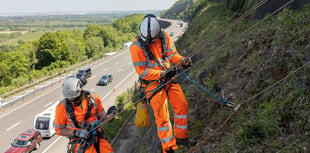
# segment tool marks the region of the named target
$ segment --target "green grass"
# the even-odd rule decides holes
[[[41,31],[39,32],[28,32],[17,38],[11,39],[4,42],[0,44],[1,45],[5,45],[3,44],[10,45],[17,45],[19,41],[27,42],[28,41],[32,41],[40,38],[46,31]]]

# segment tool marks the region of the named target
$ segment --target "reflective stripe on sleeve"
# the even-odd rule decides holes
[[[169,60],[175,55],[177,54],[175,53],[172,54],[167,57]]]
[[[58,124],[54,124],[54,127],[59,129],[64,128],[67,126],[62,124],[60,124],[62,125]]]
[[[141,75],[138,75],[142,78],[144,78],[148,73],[148,69],[147,67]]]
[[[168,50],[167,48],[167,53],[171,52],[171,50],[172,52],[175,47],[174,43]]]
[[[147,63],[147,61],[142,61],[140,62],[133,62],[133,65],[136,66],[145,66]]]

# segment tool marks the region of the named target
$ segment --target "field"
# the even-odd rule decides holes
[[[56,31],[67,29],[77,29],[84,30],[88,25],[93,24],[98,24],[103,25],[108,24],[119,18],[124,16],[129,13],[115,13],[109,14],[111,13],[95,14],[70,14],[48,15],[40,15],[18,16],[0,16],[0,45],[12,45],[14,46],[18,44],[18,42],[25,42],[35,40],[40,38],[45,32]]]

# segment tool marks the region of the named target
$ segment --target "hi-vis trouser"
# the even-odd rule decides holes
[[[186,100],[183,92],[179,84],[173,83],[167,83],[164,88],[163,88],[153,96],[150,100],[150,104],[153,109],[157,127],[159,137],[162,145],[163,151],[165,153],[165,150],[169,150],[169,147],[176,151],[177,147],[175,137],[182,139],[188,138],[187,137],[188,104]],[[174,119],[174,135],[172,130],[172,126],[169,119],[169,113],[168,109],[167,100],[169,100],[175,114]],[[149,100],[152,92],[147,92],[156,88],[160,84],[157,82],[153,82],[146,86],[145,92]]]
[[[99,147],[98,145],[100,152],[101,153],[114,153],[114,151],[108,141],[102,138],[100,138]],[[74,152],[72,153],[78,153],[79,151],[80,144],[78,143],[75,144],[71,144],[70,146],[68,146],[68,149],[73,150],[68,153]],[[91,144],[91,145],[88,149],[83,152],[84,153],[97,153],[96,146],[95,148],[95,144]],[[98,138],[99,137],[95,138],[98,139]],[[72,146],[71,146],[72,145],[74,145]]]

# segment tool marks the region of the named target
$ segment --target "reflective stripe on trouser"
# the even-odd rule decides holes
[[[174,119],[174,133],[175,137],[182,139],[188,138],[187,137],[187,131],[188,111],[188,103],[185,98],[184,94],[180,86],[180,85],[172,83],[171,86],[169,93],[169,101],[172,107],[175,114]]]
[[[169,150],[169,148],[173,148],[171,149],[175,150],[177,149],[176,140],[173,134],[172,126],[171,126],[169,118],[168,103],[167,105],[166,91],[164,90],[160,90],[162,91],[157,92],[157,94],[153,96],[153,97],[150,102],[150,104],[154,112],[154,114],[158,131],[158,136],[160,140],[162,145],[163,151],[165,153],[164,149],[165,150]],[[154,89],[159,84],[155,83],[151,85],[146,90],[146,91]],[[150,95],[147,94],[149,98]]]
[[[114,153],[114,151],[108,141],[102,138],[100,140],[100,153]],[[95,147],[93,143],[84,153],[97,153]],[[80,145],[78,143],[75,148],[75,153],[78,153],[78,150]]]

